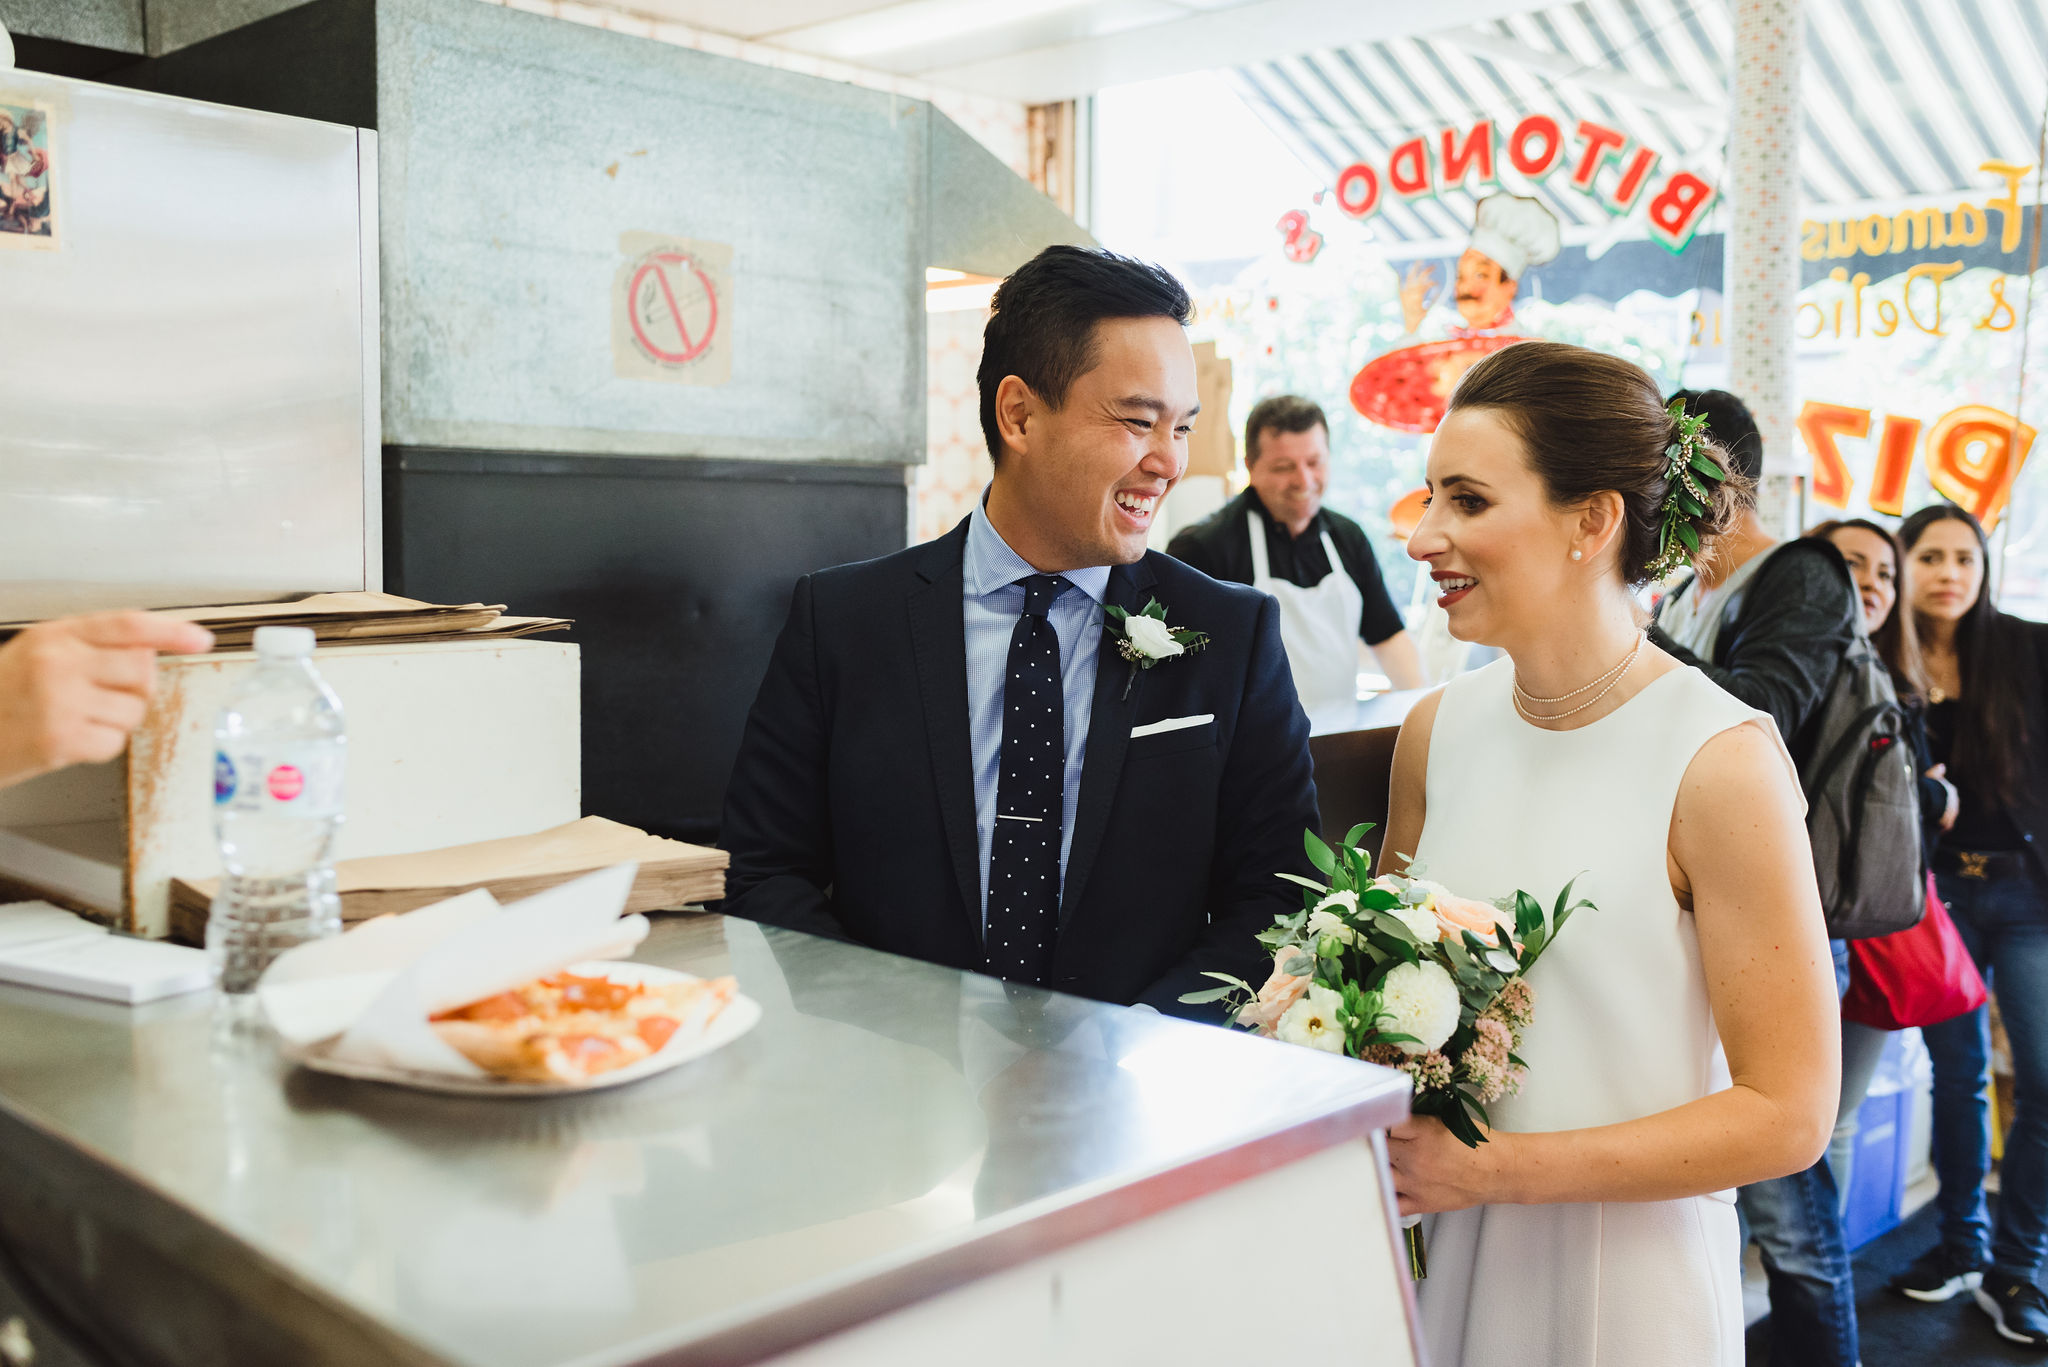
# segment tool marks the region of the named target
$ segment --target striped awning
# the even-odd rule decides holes
[[[1231,76],[1241,96],[1311,167],[1331,178],[1354,161],[1384,166],[1393,147],[1420,133],[1490,118],[1505,128],[1527,114],[1549,114],[1572,128],[1581,118],[1619,129],[1667,159],[1718,176],[1726,137],[1726,93],[1733,24],[1725,0],[1587,0],[1420,38],[1361,44],[1238,68]],[[2048,102],[2048,0],[1806,0],[1807,55],[1803,78],[1802,189],[1810,206],[1849,206],[1984,188],[1986,160],[2034,164]],[[1473,195],[1447,190],[1441,197],[1401,203],[1389,196],[1372,225],[1382,241],[1431,245],[1462,241],[1472,223]],[[1586,196],[1534,187],[1573,237],[1610,231],[1609,215]]]

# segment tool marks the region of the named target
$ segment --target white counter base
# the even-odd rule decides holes
[[[1330,1149],[769,1360],[771,1367],[899,1367],[917,1363],[972,1362],[977,1367],[1127,1367],[1137,1363],[1178,1364],[1245,1363],[1300,1356],[1333,1367],[1407,1367],[1420,1361],[1410,1337],[1406,1268],[1397,1264],[1377,1158],[1364,1143],[1352,1142]],[[1333,1307],[1333,1324],[1308,1347],[1303,1337],[1314,1304]]]

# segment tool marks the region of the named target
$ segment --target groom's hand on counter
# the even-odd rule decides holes
[[[191,623],[133,610],[49,621],[25,629],[0,648],[0,787],[74,764],[109,761],[120,754],[131,731],[142,721],[154,690],[157,653],[197,654],[212,648],[212,634]]]

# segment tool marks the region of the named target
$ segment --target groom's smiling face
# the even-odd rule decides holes
[[[1199,405],[1192,352],[1181,325],[1173,318],[1104,319],[1093,326],[1092,366],[1074,380],[1057,409],[1046,404],[1014,375],[1003,380],[995,404],[1006,447],[989,494],[988,515],[1006,541],[1037,569],[1047,573],[1140,560],[1161,500],[1186,472],[1189,436]]]

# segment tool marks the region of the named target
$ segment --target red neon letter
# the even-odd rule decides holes
[[[1987,530],[1995,526],[2036,435],[2035,429],[2006,413],[1978,404],[1959,407],[1939,419],[1929,435],[1926,462],[1928,476],[1935,489],[1976,515]]]
[[[1693,234],[1714,196],[1712,187],[1698,176],[1682,171],[1673,174],[1650,203],[1648,211],[1652,236],[1670,251],[1682,250]]]
[[[1629,142],[1626,135],[1615,129],[1582,120],[1578,126],[1577,133],[1587,144],[1578,165],[1571,175],[1571,182],[1576,188],[1591,192],[1598,172],[1608,156],[1615,154]]]
[[[1837,508],[1845,508],[1853,483],[1836,442],[1838,434],[1863,438],[1869,431],[1869,410],[1807,400],[1796,420],[1796,425],[1807,443],[1812,460],[1812,491],[1816,500]]]
[[[1334,192],[1339,208],[1352,217],[1362,219],[1369,217],[1377,210],[1381,194],[1379,177],[1372,167],[1363,163],[1355,163],[1341,170],[1335,181]]]
[[[1456,129],[1444,129],[1441,134],[1440,189],[1459,188],[1471,168],[1476,167],[1481,183],[1494,181],[1494,126],[1491,120],[1481,120],[1472,127],[1461,151],[1456,146]]]
[[[1616,212],[1625,213],[1632,208],[1646,186],[1649,174],[1658,159],[1658,153],[1647,147],[1639,147],[1627,164],[1612,196],[1611,206]]]
[[[1432,192],[1429,143],[1423,138],[1417,137],[1394,148],[1390,154],[1387,176],[1388,185],[1405,200],[1419,198]]]
[[[1873,473],[1869,502],[1874,511],[1896,516],[1902,513],[1913,454],[1923,425],[1918,419],[1886,414],[1881,431],[1879,449]]]
[[[1562,132],[1556,120],[1545,115],[1530,115],[1518,123],[1508,141],[1507,150],[1509,161],[1520,174],[1531,178],[1542,178],[1554,170],[1562,154]],[[1527,145],[1532,138],[1540,143],[1540,152],[1532,157],[1527,154]]]

